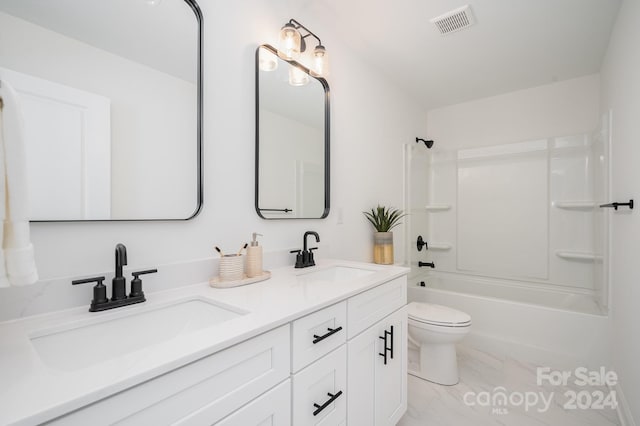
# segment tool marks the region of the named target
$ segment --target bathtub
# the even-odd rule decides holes
[[[440,304],[464,311],[472,316],[472,329],[463,344],[501,356],[507,356],[541,365],[559,368],[574,368],[579,365],[593,368],[609,365],[608,336],[609,318],[599,313],[599,309],[590,295],[558,292],[551,289],[544,289],[508,286],[506,282],[476,277],[433,273],[429,275],[415,275],[408,279],[408,301],[413,301]],[[421,281],[425,281],[426,287],[419,286]]]

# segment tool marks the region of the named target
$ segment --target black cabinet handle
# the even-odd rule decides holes
[[[328,332],[325,334],[321,336],[315,335],[316,334],[313,335],[314,339],[312,343],[315,344],[342,330],[341,326],[338,327],[334,329],[330,328],[327,328]]]
[[[332,403],[339,397],[341,396],[343,392],[339,391],[335,394],[328,393],[327,395],[331,398],[321,405],[319,405],[315,403],[313,404],[316,409],[313,413],[314,417],[322,411]]]
[[[394,345],[393,342],[394,326],[390,326],[390,331],[384,330],[384,336],[379,336],[380,339],[384,341],[384,348],[383,353],[378,354],[383,357],[385,366],[387,363],[387,356],[388,358],[387,352],[389,352],[389,356],[392,360],[393,358]],[[387,340],[390,336],[391,342],[390,347]]]
[[[384,336],[380,336],[378,337],[384,341],[384,348],[383,353],[379,353],[379,355],[383,357],[384,361],[384,365],[388,364],[387,363],[387,341],[388,333],[385,329]]]

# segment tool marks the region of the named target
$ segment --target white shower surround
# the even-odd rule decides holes
[[[429,244],[429,252],[410,251],[413,265],[419,260],[436,261],[436,270],[441,271],[524,281],[535,286],[556,288],[560,291],[590,292],[605,313],[607,302],[607,289],[603,266],[606,267],[606,218],[596,206],[607,199],[603,189],[606,185],[606,134],[591,132],[571,136],[543,138],[488,147],[435,152],[426,155],[417,147],[412,147],[410,169],[413,191],[408,197],[412,232],[407,241],[413,241],[419,233]],[[446,205],[448,209],[433,209],[434,205]],[[417,173],[415,169],[428,170]]]
[[[405,208],[409,214],[406,238],[406,261],[416,267],[419,260],[435,262],[437,271],[501,278],[527,282],[541,288],[551,285],[562,291],[591,292],[606,312],[607,301],[607,236],[606,219],[597,204],[607,198],[608,116],[599,114],[599,75],[593,75],[432,110],[427,113],[428,136],[436,141],[431,151],[413,143],[405,148]],[[419,234],[429,243],[430,251],[417,253],[414,242]]]
[[[607,158],[606,135],[597,133],[602,121],[599,110],[599,75],[594,75],[428,111],[428,137],[436,142],[432,150],[413,145],[405,147],[405,207],[410,214],[406,229],[406,260],[413,270],[409,280],[409,301],[436,302],[471,314],[473,325],[465,344],[545,365],[564,367],[609,365],[606,309],[608,289],[600,284],[607,278],[607,232],[596,204],[607,190],[606,171],[592,166],[595,159]],[[488,204],[489,199],[476,198],[470,190],[479,182],[483,188],[497,183],[502,196],[528,201],[517,193],[518,183],[535,176],[543,180],[537,188],[528,181],[526,185],[537,191],[535,205],[544,217],[533,218],[540,240],[534,249],[517,243],[517,238],[502,234],[502,242],[522,251],[523,261],[507,251],[506,256],[523,266],[529,253],[544,265],[534,268],[504,267],[497,258],[487,266],[473,261],[473,254],[491,261],[492,243],[485,233],[475,241],[460,237],[460,219],[466,220],[467,231],[473,223],[473,212],[460,212],[460,173],[470,162],[479,164],[481,173],[474,177],[485,182],[466,181],[472,186],[463,188],[473,201]],[[491,175],[493,163],[514,173],[514,183],[511,187],[500,182],[501,176]],[[429,251],[416,252],[415,240],[420,233],[429,244]],[[435,261],[435,271],[416,268],[418,261]],[[527,224],[527,209],[520,209],[518,220],[510,224]],[[460,243],[467,244],[465,258],[460,257]],[[528,141],[535,149],[517,146]],[[522,169],[513,166],[520,161],[526,166]],[[418,287],[419,281],[426,281],[427,287]],[[496,231],[500,223],[489,223]],[[570,173],[571,179],[560,179]],[[518,228],[511,225],[509,233]]]

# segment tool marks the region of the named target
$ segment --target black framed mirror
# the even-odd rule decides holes
[[[256,51],[255,61],[256,71],[255,82],[256,88],[255,201],[256,212],[262,219],[321,219],[327,217],[330,207],[330,123],[329,86],[326,80],[315,76],[303,65],[297,62],[282,59],[275,48],[269,45],[260,45]]]
[[[203,43],[202,14],[196,0],[3,0],[0,4],[0,79],[12,85],[19,95],[23,112],[29,196],[29,218],[35,222],[68,221],[112,221],[185,220],[195,217],[202,207],[202,61]]]

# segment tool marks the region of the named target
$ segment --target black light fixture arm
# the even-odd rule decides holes
[[[293,25],[296,29],[300,29],[300,28],[304,29],[307,33],[306,35],[301,35],[302,44],[301,46],[301,50],[303,53],[306,49],[306,44],[303,40],[309,36],[313,36],[318,42],[318,46],[322,46],[322,43],[319,37],[302,24],[294,19],[293,18],[289,20],[289,23]]]

